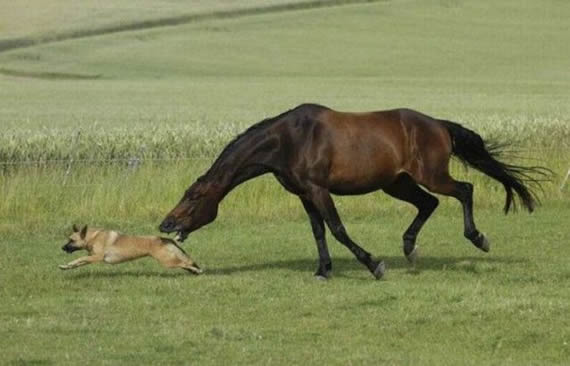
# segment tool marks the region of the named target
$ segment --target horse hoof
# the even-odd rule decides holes
[[[321,281],[325,281],[329,279],[332,275],[331,271],[321,272],[322,271],[317,271],[314,275],[317,280]]]
[[[418,256],[418,246],[415,246],[410,253],[406,254],[406,257],[408,261],[412,264],[415,264]]]
[[[490,250],[490,243],[484,235],[483,238],[483,242],[481,244],[480,249],[485,252],[489,252]]]
[[[480,233],[474,241],[474,245],[481,250],[485,252],[489,252],[490,250],[490,243],[484,234]]]
[[[385,266],[384,261],[380,261],[373,272],[374,277],[377,279],[377,280],[382,278],[385,272]]]
[[[315,279],[319,281],[327,281],[329,278],[325,276],[317,274],[315,274]]]

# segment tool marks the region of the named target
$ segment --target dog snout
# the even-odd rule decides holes
[[[68,253],[70,253],[74,252],[74,251],[79,249],[72,245],[72,242],[68,242],[61,248],[62,250]]]

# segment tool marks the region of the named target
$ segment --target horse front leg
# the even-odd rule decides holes
[[[316,242],[319,258],[319,263],[315,275],[317,279],[327,279],[331,276],[332,264],[326,241],[324,221],[322,217],[314,205],[308,200],[301,198],[304,207],[309,217],[312,230]]]
[[[312,186],[308,192],[304,195],[306,199],[312,203],[326,223],[335,238],[350,250],[360,262],[366,266],[376,279],[380,279],[383,275],[385,271],[385,265],[383,261],[377,261],[372,258],[371,254],[362,248],[349,237],[344,226],[341,221],[330,194],[326,189],[316,186]]]

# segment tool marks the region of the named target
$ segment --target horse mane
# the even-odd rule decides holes
[[[199,182],[204,179],[214,168],[220,164],[230,155],[237,150],[238,144],[245,138],[247,138],[253,135],[257,132],[263,130],[279,120],[287,114],[293,110],[289,110],[276,116],[267,118],[250,126],[244,131],[235,136],[224,148],[212,165],[205,174],[198,179]]]
[[[327,109],[328,108],[318,104],[305,103],[284,112],[276,116],[264,119],[252,125],[244,131],[235,137],[227,144],[211,166],[205,174],[198,179],[198,181],[204,180],[213,170],[224,162],[228,156],[237,150],[239,144],[246,138],[252,137],[258,132],[265,130],[268,127],[291,113],[303,111]]]
[[[281,118],[283,115],[284,114],[274,117],[267,118],[261,121],[254,124],[241,133],[240,133],[230,141],[222,151],[216,160],[217,161],[223,158],[234,151],[239,141],[254,134],[255,132],[259,131],[272,124]]]
[[[255,132],[265,128],[277,121],[283,118],[284,116],[296,111],[304,109],[328,109],[328,108],[318,104],[309,103],[305,103],[284,112],[274,117],[270,117],[263,120],[254,124],[248,128],[243,132],[237,135],[233,140],[228,143],[216,160],[214,164],[219,160],[223,158],[234,150],[237,144],[242,138],[247,137]]]

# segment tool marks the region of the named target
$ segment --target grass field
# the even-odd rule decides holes
[[[121,1],[104,8],[99,2],[53,2],[53,9],[33,0],[11,4],[12,16],[0,15],[0,41],[33,37],[37,44],[0,53],[0,364],[147,364],[151,363],[186,364],[419,364],[564,365],[570,358],[569,232],[566,222],[570,214],[570,183],[559,187],[570,166],[570,77],[567,21],[570,17],[570,5],[560,1],[385,1],[223,17],[198,17],[184,24],[44,43],[56,35],[187,14],[211,14],[267,5],[257,0],[242,2]],[[317,256],[309,225],[298,199],[284,192],[271,177],[263,177],[237,188],[222,204],[217,222],[191,235],[185,247],[206,270],[199,278],[167,270],[148,259],[113,267],[100,265],[62,273],[56,266],[74,258],[59,250],[72,223],[87,223],[130,233],[155,234],[159,221],[230,139],[249,125],[304,102],[317,102],[337,109],[359,111],[407,106],[441,118],[458,121],[486,136],[515,143],[514,162],[547,166],[557,174],[541,194],[543,205],[533,214],[501,215],[504,196],[501,186],[454,163],[453,175],[475,183],[475,219],[492,243],[492,253],[482,254],[463,238],[460,204],[446,198],[419,237],[421,259],[412,269],[401,255],[401,235],[414,216],[414,209],[383,194],[336,199],[339,212],[353,238],[387,263],[387,278],[378,282],[329,236],[335,277],[324,283],[313,279]]]
[[[214,364],[421,364],[445,365],[469,364],[565,364],[569,357],[568,282],[567,250],[568,234],[559,223],[567,208],[553,205],[532,216],[522,215],[506,218],[498,212],[479,211],[478,220],[495,245],[490,255],[481,254],[461,237],[461,217],[440,212],[429,222],[420,238],[422,258],[416,270],[410,269],[400,250],[400,235],[412,216],[410,212],[383,212],[375,217],[347,221],[347,228],[364,246],[385,259],[389,270],[385,280],[378,282],[338,245],[331,245],[336,275],[326,283],[314,280],[311,275],[317,263],[308,223],[299,221],[222,220],[192,236],[187,248],[207,271],[200,278],[165,270],[151,260],[135,262],[115,267],[93,266],[62,274],[56,266],[70,259],[57,249],[65,243],[60,236],[37,233],[2,239],[0,257],[3,270],[2,305],[0,339],[3,361],[16,364],[139,363]],[[153,230],[149,224],[134,225],[140,230]]]
[[[175,19],[208,15],[225,14],[241,12],[253,12],[263,8],[280,6],[284,4],[290,6],[311,3],[311,0],[242,0],[238,2],[227,0],[195,0],[190,3],[179,0],[136,1],[128,0],[119,0],[104,5],[95,0],[86,0],[79,3],[69,0],[53,0],[48,3],[40,0],[27,0],[15,2],[5,1],[1,3],[3,11],[0,15],[0,50],[4,42],[9,42],[15,40],[32,40],[42,42],[49,40],[73,37],[80,33],[101,31],[144,22],[163,22],[167,24]]]

